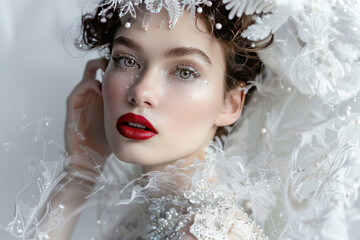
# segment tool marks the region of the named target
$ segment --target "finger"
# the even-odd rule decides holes
[[[86,65],[84,72],[83,78],[82,82],[83,81],[90,79],[95,79],[97,70],[100,69],[103,71],[105,71],[107,67],[108,63],[108,62],[106,59],[102,58],[100,59],[90,60]]]
[[[72,105],[78,98],[88,94],[91,92],[94,92],[100,96],[102,96],[101,88],[101,84],[98,80],[92,79],[88,79],[90,80],[80,82],[74,89],[68,98],[68,105]]]
[[[75,88],[73,92],[76,95],[84,94],[90,90],[94,91],[96,93],[101,96],[102,95],[101,88],[101,82],[95,79],[89,79],[86,81],[80,82]]]

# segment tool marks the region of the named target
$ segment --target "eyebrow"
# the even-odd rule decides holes
[[[133,49],[137,51],[142,51],[142,48],[140,44],[139,44],[135,41],[129,38],[125,37],[117,37],[113,42],[113,46],[118,45],[124,45],[129,48]]]
[[[175,48],[168,50],[165,54],[166,57],[180,57],[188,55],[195,55],[199,56],[205,60],[207,62],[212,65],[211,59],[207,56],[208,55],[199,49],[190,47],[178,47],[180,48]]]
[[[197,48],[187,47],[177,47],[179,48],[174,48],[166,51],[165,56],[166,57],[180,57],[190,55],[195,55],[199,56],[208,63],[212,65],[212,63],[210,59],[206,53]],[[113,46],[118,45],[123,45],[127,47],[141,52],[143,50],[140,44],[133,40],[129,38],[121,36],[121,37],[116,38],[113,42]]]

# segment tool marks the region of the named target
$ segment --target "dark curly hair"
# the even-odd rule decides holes
[[[196,25],[199,19],[203,20],[212,36],[214,36],[222,46],[224,50],[226,63],[225,92],[242,85],[246,84],[250,81],[254,80],[256,76],[262,72],[263,65],[256,52],[267,47],[272,43],[273,39],[272,35],[265,41],[255,43],[241,36],[241,34],[247,27],[253,23],[252,16],[243,15],[242,17],[229,20],[228,17],[229,12],[225,8],[224,4],[220,1],[212,1],[212,6],[210,7],[204,5],[202,14],[196,14]],[[87,49],[105,49],[111,52],[113,39],[116,31],[122,24],[119,18],[120,8],[107,10],[105,15],[101,15],[101,11],[109,7],[109,4],[100,4],[95,13],[91,14],[89,13],[82,16],[82,45]],[[222,29],[216,29],[216,23],[221,23]]]

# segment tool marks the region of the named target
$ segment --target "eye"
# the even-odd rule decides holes
[[[119,56],[117,57],[112,57],[113,61],[118,65],[121,67],[130,68],[140,68],[140,66],[136,60],[134,58],[125,56]]]
[[[176,70],[174,71],[174,75],[182,79],[183,79],[187,80],[195,78],[199,78],[200,76],[199,72],[195,69],[191,67],[187,66],[178,66]]]
[[[188,70],[180,70],[180,77],[185,79],[189,79],[192,75],[192,73]]]

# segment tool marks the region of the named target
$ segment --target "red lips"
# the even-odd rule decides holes
[[[125,137],[128,138],[136,140],[146,140],[156,135],[157,134],[156,130],[148,120],[142,116],[131,113],[127,113],[122,116],[118,119],[116,127],[120,134]]]

